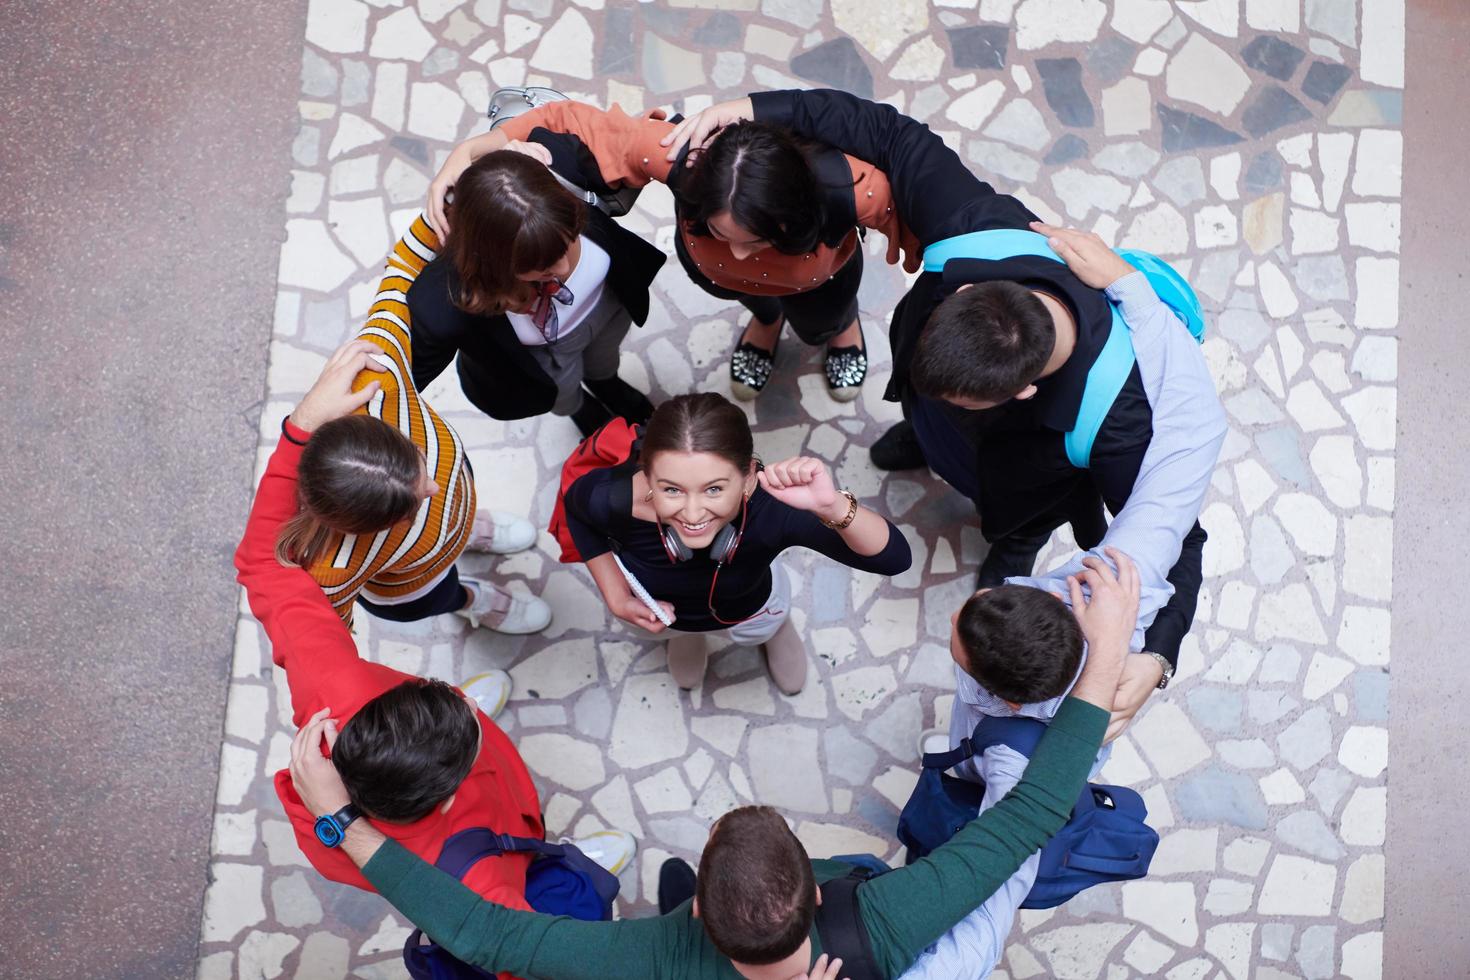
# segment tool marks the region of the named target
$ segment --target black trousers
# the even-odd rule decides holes
[[[462,609],[465,605],[465,594],[459,580],[456,567],[452,566],[444,577],[430,592],[408,602],[399,604],[387,604],[375,603],[360,595],[356,601],[378,618],[396,622],[412,622]]]
[[[675,235],[676,249],[687,273],[704,291],[716,297],[737,301],[762,323],[771,324],[783,317],[803,343],[813,346],[824,344],[851,324],[858,314],[858,292],[863,272],[863,251],[860,243],[847,263],[830,279],[809,291],[778,296],[760,296],[742,293],[716,284],[695,267],[684,250],[680,238]]]

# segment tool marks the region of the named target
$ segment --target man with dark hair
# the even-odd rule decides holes
[[[750,980],[805,979],[815,963],[824,968],[823,977],[849,974],[829,967],[817,916],[827,894],[835,908],[852,866],[839,861],[811,860],[777,812],[762,808],[744,808],[728,813],[715,824],[704,851],[696,895],[659,917],[605,922],[587,922],[517,911],[487,903],[362,820],[348,827],[342,849],[386,898],[457,958],[485,969],[564,980],[711,980],[735,973]],[[1028,856],[1066,823],[1100,743],[1137,613],[1137,581],[1089,567],[1082,571],[1091,595],[1073,610],[1093,653],[1032,757],[1023,779],[1008,796],[957,832],[950,841],[916,863],[860,882],[847,897],[858,944],[870,955],[872,973],[885,977],[900,975],[921,952],[1000,886]],[[340,778],[318,747],[336,738],[323,717],[301,730],[292,746],[291,779],[313,813],[330,813],[347,797]]]
[[[536,789],[512,742],[490,719],[510,694],[510,678],[500,670],[471,679],[459,690],[440,680],[428,680],[362,659],[349,631],[309,572],[277,561],[274,545],[280,526],[296,512],[296,476],[299,460],[313,430],[375,396],[377,381],[354,393],[351,386],[359,371],[379,369],[368,354],[378,348],[360,341],[346,344],[331,357],[319,380],[283,425],[283,434],[263,476],[235,561],[239,581],[272,643],[273,662],[286,673],[295,724],[330,724],[336,748],[327,763],[345,784],[344,799],[323,824],[305,807],[285,768],[276,773],[275,786],[303,854],[328,879],[371,890],[372,886],[335,845],[344,829],[367,817],[414,853],[435,861],[446,839],[458,831],[478,826],[514,836],[540,838],[545,834]],[[529,854],[511,853],[477,863],[463,878],[466,884],[488,900],[526,910],[525,885]],[[632,837],[612,831],[576,843],[590,856],[607,866],[632,860]]]

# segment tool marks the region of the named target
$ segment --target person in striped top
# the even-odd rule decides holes
[[[279,561],[308,569],[348,625],[357,602],[382,619],[407,622],[454,611],[476,625],[508,633],[533,633],[548,626],[552,615],[547,604],[536,596],[514,594],[488,580],[459,575],[454,564],[465,549],[504,554],[529,548],[537,532],[527,520],[493,511],[477,512],[473,473],[459,436],[424,400],[412,381],[412,347],[406,292],[433,255],[433,233],[421,216],[392,250],[375,303],[355,339],[373,345],[373,357],[382,370],[361,372],[353,385],[358,392],[375,381],[380,389],[354,414],[321,426],[304,445],[297,489],[299,512],[282,527],[275,547]],[[288,424],[282,426],[289,439],[300,441]]]

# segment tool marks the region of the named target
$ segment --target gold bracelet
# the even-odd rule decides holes
[[[835,530],[842,530],[851,525],[857,513],[858,504],[854,495],[849,490],[841,490],[837,492],[849,500],[849,508],[845,518],[840,521],[821,521],[826,526]]]

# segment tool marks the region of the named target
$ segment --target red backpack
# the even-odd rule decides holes
[[[562,467],[560,484],[548,530],[561,546],[561,563],[578,563],[583,561],[573,539],[566,519],[565,494],[575,481],[585,474],[594,470],[624,464],[634,457],[637,444],[641,439],[641,429],[619,417],[612,420],[583,440],[569,456]]]

